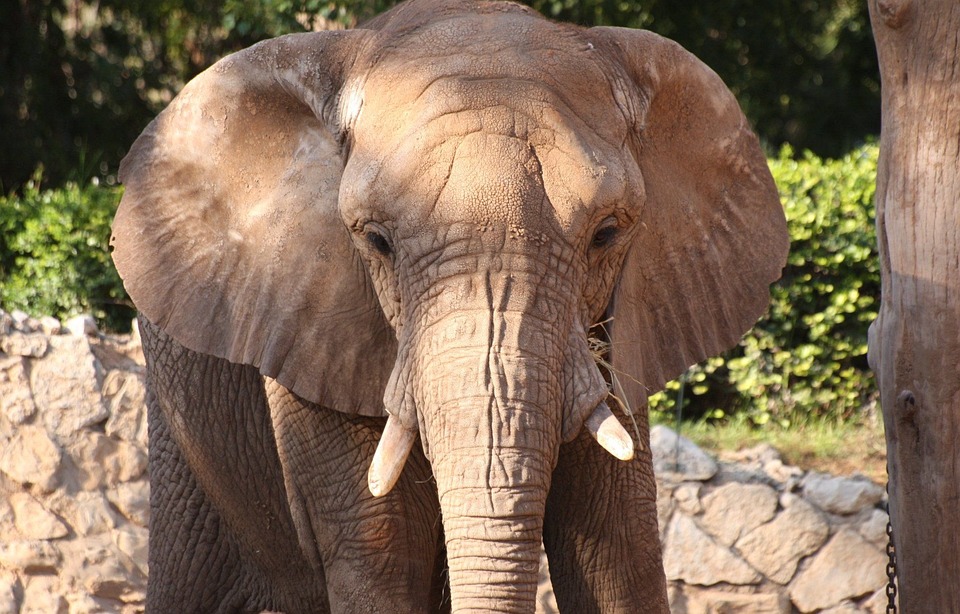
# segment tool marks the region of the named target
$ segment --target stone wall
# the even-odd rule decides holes
[[[0,311],[0,614],[21,613],[42,614],[142,611],[145,594],[149,489],[147,479],[146,433],[142,357],[135,341],[101,337],[89,317],[72,320],[66,328],[52,318],[34,320],[21,313],[8,314]]]
[[[51,318],[37,320],[0,311],[0,614],[142,612],[145,593],[149,490],[146,474],[146,426],[142,358],[137,340],[101,335],[89,319],[74,319],[63,326]],[[804,472],[784,464],[774,449],[762,446],[742,452],[735,462],[718,463],[687,440],[660,426],[651,432],[659,484],[658,510],[673,612],[681,613],[884,612],[886,515],[882,510],[883,489],[863,478],[840,478]],[[556,611],[546,578],[540,594],[540,612]]]
[[[784,465],[778,452],[766,444],[740,452],[732,462],[719,464],[689,441],[663,426],[654,428],[651,433],[659,491],[658,510],[665,569],[670,585],[672,612],[694,614],[721,612],[766,613],[813,612],[822,611],[834,614],[875,613],[886,612],[887,519],[884,489],[863,476],[835,477]]]

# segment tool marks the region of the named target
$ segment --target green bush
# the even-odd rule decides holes
[[[733,413],[744,412],[756,426],[772,422],[785,426],[812,416],[845,419],[876,399],[875,383],[866,361],[868,327],[877,314],[880,290],[879,263],[876,250],[874,196],[878,146],[866,145],[837,160],[823,160],[808,152],[797,159],[789,147],[769,162],[785,209],[791,240],[790,256],[781,280],[773,288],[770,310],[733,350],[693,368],[681,380],[670,383],[665,391],[651,397],[651,410],[663,412],[675,411],[681,381],[685,381],[683,415],[692,418],[721,419]]]
[[[58,190],[41,190],[39,171],[24,187],[21,195],[0,196],[0,307],[7,310],[20,309],[34,315],[52,315],[63,318],[82,313],[91,313],[108,329],[118,331],[129,330],[134,311],[110,258],[109,250],[110,226],[121,192],[120,188],[69,183]]]

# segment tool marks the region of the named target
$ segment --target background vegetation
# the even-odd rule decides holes
[[[65,316],[88,312],[113,331],[129,329],[134,312],[109,255],[110,225],[122,190],[118,187],[99,187],[88,183],[84,187],[72,182],[59,189],[40,190],[40,173],[24,186],[21,195],[0,197],[0,286],[0,306],[7,310],[20,309],[31,314]]]
[[[39,161],[44,161],[46,179],[57,186],[66,180],[114,182],[118,161],[146,124],[164,107],[185,82],[225,54],[270,36],[334,25],[354,25],[395,3],[391,0],[10,0],[0,3],[0,116],[4,145],[0,147],[0,193],[20,188],[32,175]],[[861,0],[739,0],[688,2],[665,0],[529,0],[529,4],[550,17],[590,25],[616,25],[648,28],[675,39],[715,69],[735,93],[766,144],[775,152],[785,143],[823,155],[837,157],[879,130],[879,78],[866,4]]]
[[[772,423],[783,428],[816,418],[851,419],[863,408],[876,402],[877,390],[866,360],[868,327],[877,315],[881,288],[874,222],[874,197],[878,147],[867,144],[836,160],[823,160],[808,151],[798,158],[788,145],[769,163],[786,212],[792,247],[781,280],[771,288],[771,304],[768,312],[734,349],[689,370],[684,379],[669,383],[666,390],[650,398],[653,412],[674,413],[683,390],[684,416],[717,421],[734,414],[758,427]]]
[[[709,422],[735,420],[752,428],[785,427],[813,419],[848,420],[877,396],[865,360],[867,326],[875,316],[879,293],[872,204],[877,148],[863,143],[879,132],[879,78],[866,4],[860,0],[728,0],[724,2],[672,2],[668,0],[528,0],[533,7],[550,17],[583,24],[645,27],[678,41],[716,70],[735,93],[768,150],[789,221],[793,245],[784,279],[773,288],[771,311],[736,349],[697,367],[651,400],[656,419],[674,413],[682,386],[684,416]],[[134,314],[108,256],[109,224],[121,191],[115,185],[118,162],[137,135],[189,79],[224,55],[270,36],[299,31],[354,25],[394,4],[392,0],[13,0],[0,6],[0,307],[61,316],[90,311],[111,329],[124,329]]]

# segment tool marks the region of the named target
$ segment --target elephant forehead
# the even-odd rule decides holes
[[[367,206],[395,207],[415,223],[423,223],[428,215],[440,220],[469,219],[480,224],[502,222],[532,229],[538,222],[569,231],[577,227],[580,219],[596,208],[623,201],[630,184],[626,165],[632,160],[621,147],[609,144],[591,125],[554,101],[537,99],[538,88],[527,88],[516,96],[503,96],[502,83],[490,83],[480,105],[467,104],[413,119],[399,108],[391,121],[358,121],[352,158],[344,177],[346,190]]]
[[[479,227],[502,226],[522,232],[577,234],[584,221],[597,209],[624,202],[628,184],[622,162],[603,148],[594,148],[571,135],[552,134],[549,139],[514,136],[482,128],[464,135],[435,138],[426,130],[404,142],[387,155],[358,151],[345,171],[343,189],[351,201],[380,212],[387,218],[413,225],[470,222]]]
[[[614,140],[622,137],[627,127],[617,110],[610,79],[614,69],[607,56],[594,47],[579,28],[549,22],[536,15],[508,12],[503,14],[461,14],[424,25],[410,32],[388,32],[369,50],[366,62],[361,62],[358,81],[362,81],[363,112],[372,117],[371,123],[398,126],[397,115],[412,124],[423,124],[441,115],[504,105],[512,109],[528,111],[536,119],[538,107],[565,108],[569,114],[595,121],[595,128]],[[353,108],[359,115],[360,105]]]
[[[439,223],[462,221],[472,222],[482,227],[495,224],[517,229],[544,230],[555,225],[554,212],[546,196],[540,172],[540,165],[534,151],[519,139],[496,134],[477,132],[466,136],[452,147],[447,175],[440,183],[434,206],[429,216]]]

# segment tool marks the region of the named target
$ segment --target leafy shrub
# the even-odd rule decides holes
[[[122,189],[70,183],[58,190],[41,190],[39,171],[24,187],[21,195],[0,196],[0,306],[7,310],[20,309],[32,314],[64,317],[89,312],[110,330],[128,330],[134,313],[109,254],[110,226]]]
[[[745,412],[753,423],[760,426],[773,421],[784,426],[810,416],[846,419],[876,399],[876,387],[866,361],[868,327],[877,314],[880,290],[879,263],[876,249],[874,196],[878,146],[866,145],[837,160],[823,160],[808,152],[797,158],[788,146],[770,164],[785,209],[791,240],[791,252],[781,280],[771,288],[772,301],[768,312],[734,349],[691,369],[681,380],[670,383],[665,391],[651,397],[651,410],[663,412],[675,410],[681,381],[685,382],[683,415],[717,420],[737,412]]]

